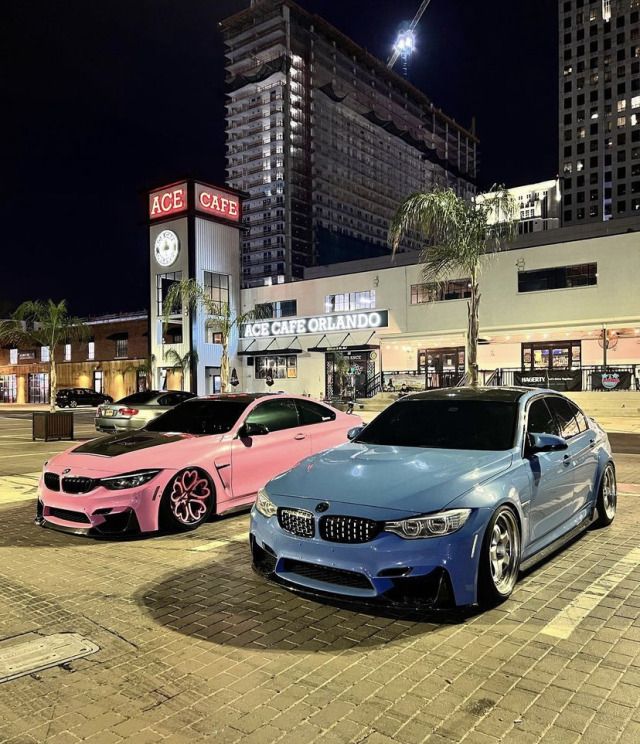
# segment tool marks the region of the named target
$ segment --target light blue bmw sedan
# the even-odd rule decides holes
[[[434,609],[477,604],[487,607],[509,598],[520,572],[544,558],[591,525],[608,526],[616,513],[616,471],[606,433],[568,398],[552,391],[526,388],[454,388],[414,394],[398,400],[365,427],[350,431],[350,442],[308,458],[261,489],[252,512],[250,539],[254,569],[291,589],[308,594],[418,609]]]

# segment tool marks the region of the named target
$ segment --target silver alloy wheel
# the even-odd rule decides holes
[[[606,469],[603,477],[602,492],[602,501],[605,513],[608,519],[611,520],[615,517],[617,502],[617,491],[615,474],[612,467],[608,466]]]
[[[518,525],[512,512],[508,509],[504,509],[498,516],[493,527],[489,549],[489,554],[491,574],[494,586],[499,593],[506,596],[512,591],[517,579],[519,564],[520,542]]]

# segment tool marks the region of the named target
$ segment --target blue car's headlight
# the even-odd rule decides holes
[[[268,518],[274,516],[277,512],[277,507],[270,499],[265,489],[261,488],[258,492],[255,504],[257,510],[264,516]]]
[[[450,534],[460,529],[466,523],[472,509],[454,509],[404,520],[386,522],[383,530],[396,534],[405,539],[412,539],[436,537]]]
[[[161,471],[158,469],[150,470],[138,471],[101,479],[99,483],[106,488],[112,490],[122,490],[137,487],[145,484],[155,477]]]

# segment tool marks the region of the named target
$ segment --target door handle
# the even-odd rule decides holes
[[[563,458],[563,463],[565,466],[572,465],[571,456],[567,454]]]
[[[592,448],[595,447],[596,443],[596,441],[595,439],[591,439],[589,442],[589,446]]]
[[[294,439],[297,440],[302,440],[306,438],[306,435],[301,433],[295,435]]]

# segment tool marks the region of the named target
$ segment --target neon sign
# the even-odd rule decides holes
[[[155,219],[186,211],[187,209],[187,183],[183,183],[149,193],[149,215],[150,219]]]
[[[240,203],[238,197],[228,192],[210,187],[196,182],[195,187],[195,204],[197,210],[236,222],[240,220]]]
[[[252,338],[304,335],[345,331],[372,330],[388,326],[388,310],[378,310],[343,314],[328,315],[261,321],[259,320],[241,325],[241,339]]]

